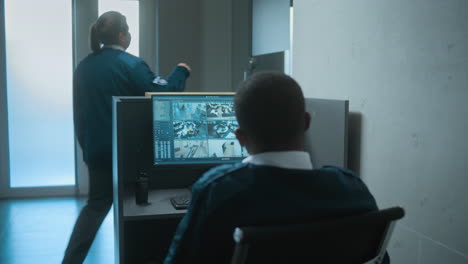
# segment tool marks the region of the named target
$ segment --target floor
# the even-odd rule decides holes
[[[75,221],[82,207],[85,203],[85,199],[71,198],[49,198],[45,199],[0,200],[0,264],[60,263]],[[105,263],[114,263],[114,257],[113,211],[111,209],[99,231],[91,248],[87,258],[84,263],[86,264]]]

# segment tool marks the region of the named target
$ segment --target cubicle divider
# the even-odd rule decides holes
[[[139,261],[146,261],[144,257],[150,257],[159,246],[161,250],[160,254],[164,254],[174,230],[181,217],[185,214],[186,210],[175,210],[170,203],[170,197],[186,193],[189,191],[188,187],[196,181],[208,168],[204,166],[183,167],[165,166],[153,166],[152,106],[151,99],[147,97],[113,97],[113,179],[114,201],[115,251],[116,263],[139,263]],[[138,205],[135,201],[135,190],[136,178],[141,172],[149,177],[149,186],[148,205]],[[168,232],[162,242],[154,241],[162,237]]]

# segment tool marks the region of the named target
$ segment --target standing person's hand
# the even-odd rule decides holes
[[[189,65],[185,63],[178,63],[177,66],[180,66],[185,67],[190,73],[192,71]]]

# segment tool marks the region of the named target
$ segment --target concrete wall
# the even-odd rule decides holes
[[[5,30],[4,1],[0,1],[0,198],[8,190],[9,182],[9,166],[8,127],[7,96],[6,69],[6,64],[4,63],[6,60]]]
[[[215,92],[220,91],[233,91],[235,87],[241,80],[242,74],[250,52],[249,18],[250,10],[250,4],[248,0],[237,1],[229,0],[176,0],[166,1],[158,0],[156,4],[156,25],[157,44],[156,59],[157,63],[156,70],[161,76],[167,76],[175,64],[182,61],[189,63],[193,71],[191,76],[187,83],[187,91]]]
[[[75,8],[74,41],[74,69],[91,51],[89,44],[89,34],[91,25],[98,19],[98,0],[89,0],[87,1],[75,1]],[[89,191],[89,176],[86,164],[83,160],[82,149],[77,140],[75,144],[76,176],[75,176],[78,194],[83,195],[87,195]]]
[[[152,0],[139,0],[139,48],[140,52],[139,57],[143,59],[149,66],[153,72],[156,72],[156,64],[157,66],[156,56],[157,44],[155,32],[156,32],[156,16],[154,15],[157,11],[156,5],[156,1]]]
[[[295,0],[293,61],[294,77],[299,81],[308,97],[350,100],[350,111],[361,113],[362,118],[360,155],[353,167],[360,167],[361,176],[375,196],[381,208],[399,205],[406,209],[407,215],[397,226],[389,248],[393,263],[411,264],[468,263],[468,103],[468,0],[354,0]]]
[[[201,61],[200,66],[197,72],[200,76],[201,80],[199,91],[231,91],[231,70],[232,30],[232,13],[231,0],[220,1],[218,0],[200,0],[201,9],[199,14],[201,21],[201,30],[199,36],[201,43],[199,52]]]
[[[200,1],[184,0],[173,0],[169,1],[163,0],[158,0],[156,3],[157,12],[155,13],[156,17],[156,39],[157,43],[156,58],[156,73],[165,77],[169,75],[176,64],[180,62],[186,62],[191,66],[193,71],[191,76],[187,82],[187,91],[198,91],[200,86],[200,54],[201,44],[199,36],[201,31],[201,21],[200,14],[201,10]]]
[[[231,77],[233,90],[236,90],[244,79],[245,72],[248,72],[248,63],[251,56],[251,48],[252,44],[251,31],[252,20],[251,11],[251,0],[232,0],[232,52],[231,58],[232,68],[232,73]]]

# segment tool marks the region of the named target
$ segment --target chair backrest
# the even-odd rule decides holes
[[[249,226],[236,228],[234,232],[235,248],[231,264],[250,263],[333,263],[348,264],[380,263],[385,255],[387,245],[396,222],[404,216],[404,211],[400,206],[349,217],[305,223],[270,226]]]

